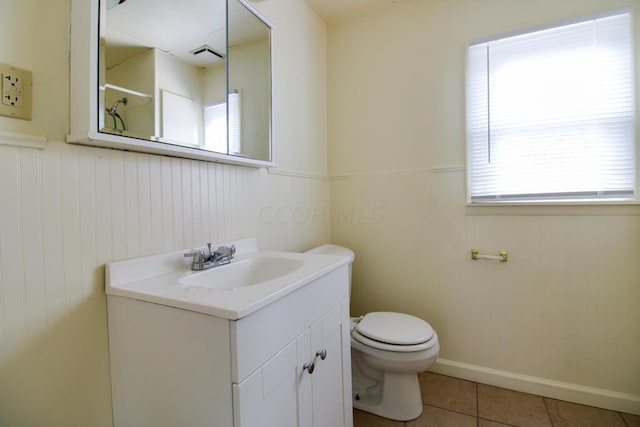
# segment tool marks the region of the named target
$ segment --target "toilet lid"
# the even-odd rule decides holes
[[[383,343],[398,345],[414,345],[423,343],[430,340],[433,336],[434,332],[432,328],[428,323],[421,319],[407,314],[390,312],[373,312],[365,315],[355,328],[358,333],[370,339]]]
[[[352,347],[356,341],[357,342],[363,344],[367,347],[375,349],[388,351],[396,353],[417,352],[431,349],[433,347],[437,344],[437,339],[435,336],[431,339],[422,343],[411,345],[402,345],[385,343],[368,338],[365,336],[360,334],[357,330],[353,329],[351,333],[352,339]]]

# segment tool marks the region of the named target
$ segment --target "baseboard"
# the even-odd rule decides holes
[[[576,403],[608,409],[633,414],[640,415],[640,395],[629,394],[557,381],[478,366],[444,359],[438,359],[429,370],[433,372],[504,388]]]

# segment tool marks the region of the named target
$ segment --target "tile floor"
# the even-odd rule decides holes
[[[426,372],[419,375],[424,407],[423,413],[419,418],[405,423],[386,419],[365,412],[354,410],[354,427],[429,427],[433,426],[454,427],[554,426],[563,427],[640,427],[640,416],[628,414],[546,398],[432,373]]]

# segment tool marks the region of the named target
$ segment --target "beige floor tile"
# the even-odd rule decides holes
[[[419,375],[420,385],[423,403],[445,409],[473,416],[477,415],[476,383],[451,377],[428,372],[424,372]]]
[[[353,413],[354,417],[354,427],[403,427],[406,423],[397,421],[391,420],[366,412],[354,409]]]
[[[554,426],[559,427],[569,427],[573,426],[578,427],[599,427],[603,426],[612,427],[627,427],[622,417],[619,413],[613,411],[551,399],[546,398],[544,399]]]
[[[542,397],[486,385],[478,384],[478,416],[481,418],[518,426],[525,427],[531,426],[534,427],[551,426],[551,424]]]
[[[640,416],[631,414],[621,413],[623,414],[621,414],[625,421],[628,427],[640,427]]]
[[[477,420],[475,417],[427,405],[425,405],[422,415],[416,419],[406,423],[406,427],[477,427]]]

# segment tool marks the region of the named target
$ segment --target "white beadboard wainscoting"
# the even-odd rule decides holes
[[[182,249],[213,242],[256,236],[262,247],[299,251],[327,241],[328,231],[327,180],[269,173],[264,170],[98,148],[76,146],[24,137],[14,144],[0,144],[0,425],[75,425],[111,426],[111,407],[104,276],[104,264],[111,261]]]

